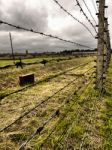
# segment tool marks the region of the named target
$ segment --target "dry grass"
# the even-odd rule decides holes
[[[20,89],[19,84],[19,83],[18,79],[20,75],[30,73],[35,73],[35,77],[36,81],[40,80],[50,75],[57,74],[55,73],[60,72],[69,68],[72,68],[74,66],[79,65],[79,59],[77,58],[75,59],[69,60],[57,62],[56,61],[48,63],[45,68],[44,65],[40,64],[36,65],[25,66],[24,69],[18,68],[13,68],[4,70],[0,70],[0,94],[3,94],[12,92],[18,89]],[[87,58],[87,60],[84,58],[82,58],[80,63],[83,63],[88,61],[92,58]]]

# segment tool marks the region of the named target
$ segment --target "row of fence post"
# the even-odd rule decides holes
[[[105,73],[106,73],[109,66],[109,64],[111,56],[111,50],[110,37],[108,27],[108,20],[109,19],[105,18],[105,8],[106,10],[107,6],[105,6],[105,0],[100,0],[96,2],[99,3],[99,13],[97,13],[98,17],[98,32],[97,39],[98,37],[97,52],[97,57],[96,74],[96,88],[100,90],[104,89],[103,88],[104,78]]]

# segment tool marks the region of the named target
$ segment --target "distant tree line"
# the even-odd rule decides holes
[[[80,53],[84,53],[82,52],[87,53],[91,52],[89,53],[96,52],[98,50],[96,49],[92,50],[88,49],[84,50],[86,49],[77,49],[73,50],[65,50],[59,53],[63,53],[62,54],[64,53],[67,54]]]

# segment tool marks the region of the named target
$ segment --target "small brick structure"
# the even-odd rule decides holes
[[[31,74],[27,74],[19,76],[19,85],[22,86],[26,85],[27,84],[33,84],[34,82],[34,74],[33,73]]]

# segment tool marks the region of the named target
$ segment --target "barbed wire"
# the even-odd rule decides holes
[[[81,24],[91,33],[90,29],[82,22],[80,21],[76,18],[63,7],[57,0],[53,0],[60,8],[70,16],[75,20],[79,22]],[[98,35],[98,33],[94,25],[92,24],[91,24],[93,27],[96,33],[103,42],[106,43],[105,40],[100,37],[100,35]],[[91,35],[95,38],[93,34]],[[86,15],[85,12],[84,14]],[[90,20],[89,22],[91,22]],[[82,8],[81,9],[82,11]],[[88,18],[88,20],[89,20],[89,19]]]
[[[46,102],[52,98],[57,94],[62,91],[67,87],[72,84],[74,84],[74,80],[75,81],[80,78],[78,77],[76,78],[68,83],[68,84],[63,87],[57,91],[52,95],[47,98],[39,103],[38,103],[32,108],[27,111],[20,116],[11,123],[5,127],[0,130],[0,132],[2,132],[13,125],[14,124],[26,116],[37,108],[39,107]],[[85,74],[90,71],[90,70],[94,68],[95,67],[92,67],[85,72],[83,73]],[[81,78],[84,76],[79,77]]]
[[[17,119],[7,126],[0,130],[0,132],[2,132],[13,125],[14,124],[18,121],[25,117],[26,116],[40,106],[52,98],[57,94],[73,83],[75,81],[79,78],[78,77],[76,78],[70,82],[62,88],[57,91],[52,95],[48,97],[48,98],[44,100],[39,103],[36,104],[38,105],[36,105],[32,108],[19,117]]]
[[[44,127],[42,124],[43,128],[41,128],[42,130],[40,131],[39,129],[39,133],[37,132],[35,132],[28,138],[26,142],[22,144],[19,148],[19,150],[23,149],[26,145],[26,144],[32,140],[36,134],[41,134],[40,133],[42,131],[47,124],[48,123],[52,120],[51,119],[55,118],[55,117],[60,115],[60,109],[65,106],[65,104],[71,103],[70,102],[70,98],[68,101],[68,99],[60,106],[59,107],[55,112],[56,113],[52,113],[54,114],[50,117],[50,120],[49,118],[46,122],[45,120]],[[41,127],[39,127],[35,130],[38,131],[38,129]],[[71,94],[70,97],[71,99]],[[72,95],[74,95],[73,93]],[[70,109],[69,108],[69,110],[70,110]],[[65,112],[65,114],[66,114],[66,113]],[[61,120],[62,120],[62,119],[61,118]],[[58,120],[58,122],[59,122],[59,121]]]
[[[76,0],[77,4],[79,7],[81,11],[88,21],[94,29],[97,35],[102,41],[102,43],[103,41],[106,46],[108,50],[108,46],[106,41],[102,38],[101,37],[98,33],[95,27],[92,22],[91,22],[86,14],[83,10],[78,0]]]
[[[60,120],[56,124],[50,133],[41,144],[39,147],[43,147],[43,145],[46,143],[46,141],[49,139],[49,137],[52,135],[53,132],[56,131],[57,128],[59,123],[60,124],[66,116],[67,117],[69,111],[67,111],[67,113],[65,112],[65,114],[62,116],[62,118],[60,118]],[[79,96],[77,95],[77,92],[79,92],[80,89],[83,88],[84,86],[83,87],[79,86],[76,92],[75,92],[76,96],[79,98]],[[65,130],[66,130],[66,132],[63,132],[62,135],[60,136],[65,135],[68,129],[66,128]],[[86,84],[86,89],[87,89],[88,86],[90,85],[91,81],[88,84]],[[72,122],[69,123],[69,127],[72,124],[72,122],[74,122],[72,118]],[[84,89],[84,91],[82,91],[80,94],[83,93],[86,90]],[[58,140],[60,142],[60,139]],[[75,117],[75,118],[77,118]],[[62,119],[62,118],[64,118]],[[88,99],[88,98],[87,99]],[[66,129],[67,129],[67,130]],[[57,143],[57,142],[56,143]]]
[[[97,23],[92,14],[88,6],[85,1],[86,0],[83,0],[83,2],[85,5],[88,11],[95,23],[96,25]]]
[[[45,81],[47,81],[51,79],[55,78],[66,73],[70,71],[75,70],[81,67],[83,67],[87,65],[92,62],[93,62],[93,60],[88,62],[87,62],[79,65],[71,68],[69,69],[67,69],[58,73],[57,74],[46,77],[46,78],[36,82],[33,84],[29,85],[25,87],[15,91],[7,94],[0,97],[0,101],[1,100],[13,94],[15,94],[27,89],[37,85],[37,84],[41,83]]]
[[[5,24],[9,26],[13,27],[17,29],[22,30],[29,32],[36,33],[36,34],[40,34],[40,35],[52,38],[65,42],[69,43],[82,47],[90,48],[91,49],[89,46],[85,45],[75,42],[68,40],[64,39],[60,37],[49,34],[43,33],[44,32],[35,31],[34,29],[30,29],[16,25],[6,22],[2,20],[0,20],[0,24]]]
[[[69,125],[70,127],[71,125],[74,121],[74,119],[72,119],[68,126],[68,129],[66,126],[66,128],[61,135],[57,141],[55,145],[56,148],[59,143],[61,144],[62,137],[65,136],[65,135],[69,129]],[[94,79],[90,76],[89,78],[91,79],[88,83],[87,85],[86,83],[86,88],[85,86],[84,91],[86,91],[93,80]],[[87,96],[89,97],[85,100],[87,100],[91,97]],[[81,97],[77,95],[78,99],[79,98]],[[83,85],[83,87],[84,87],[84,86]],[[83,95],[83,92],[82,93]],[[84,97],[84,99],[85,99],[85,98]],[[76,117],[75,118],[76,120]]]
[[[66,111],[64,113],[57,122],[56,124],[52,129],[50,133],[43,141],[40,145],[39,148],[43,147],[44,143],[46,143],[46,142],[52,134],[57,128],[58,124],[60,124],[63,120],[68,114],[68,113],[71,109],[74,104],[74,103],[70,106],[72,107],[68,107],[70,108]],[[68,100],[67,103],[70,103],[74,96],[74,93],[70,95],[69,98],[69,100],[67,97]],[[79,88],[78,89],[79,91]]]
[[[60,108],[59,108],[55,111],[56,112],[52,114],[50,118],[43,123],[43,125],[42,125],[36,129],[36,131],[28,138],[26,142],[21,145],[18,150],[22,150],[26,145],[26,144],[32,140],[37,134],[40,134],[48,123],[57,116],[58,116],[60,112],[59,111]]]
[[[55,112],[55,114],[54,112],[52,116],[51,114],[51,116],[47,121],[46,120],[44,124],[43,122],[43,125],[37,128],[35,132],[27,139],[25,143],[22,144],[19,148],[19,150],[22,150],[27,144],[28,143],[33,139],[36,135],[41,133],[45,127],[51,120],[51,119],[55,118],[55,117],[60,115],[60,109],[65,106],[66,102],[67,104],[71,101],[69,100],[70,101],[67,100],[60,106],[59,107]],[[76,92],[75,90],[75,95],[76,93],[77,92],[84,86],[84,81],[82,85],[83,85],[83,86],[79,86],[77,90]],[[73,95],[72,93],[71,95]],[[70,97],[71,97],[71,96],[70,95]]]
[[[61,9],[71,17],[76,21],[80,23],[81,25],[85,27],[92,36],[94,39],[94,36],[90,29],[82,22],[75,17],[62,6],[57,0],[53,0]]]
[[[86,14],[82,8],[78,0],[76,0],[77,4],[78,7],[79,5],[80,10],[83,14],[87,20],[93,28],[95,31],[96,32],[97,32],[95,27],[91,21]]]

